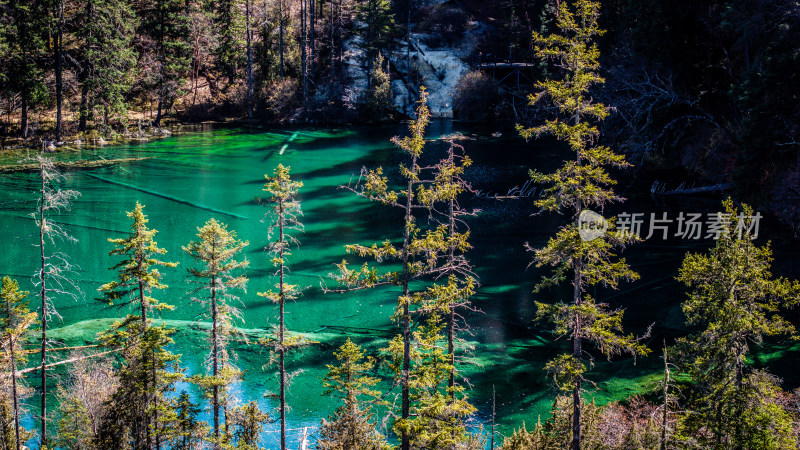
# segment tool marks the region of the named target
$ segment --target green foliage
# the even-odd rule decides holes
[[[37,313],[28,310],[27,291],[20,291],[17,281],[5,276],[2,280],[2,285],[0,289],[0,330],[2,330],[2,352],[0,356],[0,363],[3,373],[0,383],[0,436],[3,448],[14,449],[28,441],[34,434],[20,425],[20,421],[23,416],[21,399],[29,394],[29,390],[23,384],[23,379],[17,375],[17,370],[27,362],[27,355],[21,344],[29,337],[31,325],[37,321]]]
[[[253,401],[249,403],[235,408],[231,411],[229,420],[232,426],[235,430],[234,435],[236,442],[235,448],[243,450],[262,450],[263,448],[258,446],[259,438],[264,428],[264,424],[268,423],[270,419],[269,415],[260,410],[256,402]]]
[[[372,357],[365,358],[361,348],[348,339],[334,354],[339,362],[338,366],[328,365],[328,373],[322,381],[326,389],[324,395],[334,394],[343,400],[342,404],[331,417],[323,421],[320,430],[320,437],[315,445],[322,450],[342,450],[355,448],[367,450],[385,450],[390,448],[383,436],[378,433],[372,420],[373,415],[372,408],[373,404],[385,404],[380,398],[380,392],[372,389],[380,380],[368,375],[373,369],[376,363]]]
[[[442,345],[445,341],[443,334],[445,323],[441,315],[435,312],[428,315],[424,323],[414,331],[411,357],[413,362],[409,378],[409,387],[411,394],[411,414],[409,418],[401,418],[395,421],[394,430],[398,435],[409,435],[411,444],[414,448],[460,448],[470,440],[465,421],[477,410],[470,404],[461,386],[448,387],[448,380],[453,367],[453,360]],[[403,355],[399,354],[392,356],[396,359]]]
[[[148,220],[143,211],[144,206],[137,202],[134,210],[127,213],[128,217],[134,220],[131,226],[132,232],[128,237],[108,239],[116,246],[109,255],[118,255],[125,258],[110,269],[117,270],[118,280],[102,285],[99,290],[103,295],[103,301],[112,306],[121,306],[137,302],[141,309],[142,319],[146,318],[147,312],[152,309],[159,311],[167,309],[174,309],[173,305],[164,304],[147,294],[154,289],[164,289],[168,287],[160,282],[161,274],[158,270],[157,266],[176,267],[177,263],[159,261],[156,256],[165,254],[166,250],[159,248],[153,237],[158,231],[147,227]]]
[[[240,3],[235,0],[221,0],[216,2],[216,23],[218,38],[218,43],[215,49],[216,61],[220,70],[228,79],[230,83],[241,77],[240,69],[245,65],[244,18],[239,8]]]
[[[372,120],[382,121],[390,113],[393,102],[393,97],[389,74],[384,71],[385,58],[380,53],[373,61],[369,74],[370,85],[366,93],[366,101],[364,107],[364,116]]]
[[[390,0],[359,0],[357,8],[357,21],[361,24],[358,31],[363,40],[362,46],[366,52],[367,58],[367,62],[372,61],[379,52],[390,47],[395,28],[395,21],[394,16],[391,12],[391,4]]]
[[[122,347],[123,364],[117,374],[119,386],[108,401],[95,440],[97,447],[111,450],[152,445],[153,442],[166,442],[173,439],[181,432],[175,425],[177,418],[175,399],[167,395],[174,390],[175,383],[184,377],[178,365],[179,356],[168,351],[166,347],[174,343],[170,336],[173,331],[163,326],[144,326],[137,316],[130,315],[125,319],[114,324],[112,331],[101,336],[102,342],[109,347]]]
[[[499,450],[561,450],[570,448],[572,440],[573,412],[572,398],[567,396],[558,396],[554,401],[551,411],[551,415],[543,424],[538,422],[533,431],[528,431],[525,426],[515,431],[513,435],[505,439]],[[582,435],[581,448],[590,449],[618,448],[604,445],[604,440],[600,427],[602,410],[594,402],[586,403],[582,401],[581,412],[581,429]]]
[[[582,423],[580,397],[586,367],[583,363],[585,340],[608,357],[621,354],[644,355],[650,352],[635,336],[622,334],[622,310],[610,310],[607,304],[595,302],[587,293],[587,288],[601,284],[615,289],[621,280],[633,280],[639,278],[623,259],[616,260],[615,249],[633,240],[618,233],[607,233],[596,240],[581,239],[576,222],[581,211],[588,208],[601,208],[609,202],[622,200],[611,189],[615,182],[605,167],[623,168],[627,166],[624,157],[597,143],[599,132],[595,123],[608,116],[608,107],[593,101],[590,91],[593,86],[605,82],[599,75],[599,50],[593,40],[605,32],[598,27],[599,3],[590,0],[560,1],[556,18],[558,32],[546,36],[533,32],[533,45],[537,56],[561,69],[562,79],[548,79],[536,83],[537,92],[529,97],[530,105],[545,105],[557,111],[558,116],[532,128],[517,125],[518,132],[526,139],[548,134],[567,144],[575,156],[550,175],[531,171],[532,181],[548,185],[535,204],[543,210],[571,214],[574,222],[563,226],[544,248],[525,247],[534,253],[536,267],[553,267],[553,275],[544,277],[537,286],[536,291],[570,280],[573,288],[572,301],[553,305],[537,302],[537,317],[551,322],[557,335],[569,337],[573,344],[572,354],[559,356],[545,366],[560,389],[573,391],[573,425],[563,446],[579,449],[587,438],[581,435]]]
[[[208,427],[202,422],[198,421],[197,416],[202,410],[198,405],[192,402],[188,393],[184,390],[177,398],[175,406],[176,413],[175,424],[175,432],[172,438],[173,449],[178,450],[192,450],[200,443],[207,433]]]
[[[76,354],[76,361],[69,366],[68,373],[58,382],[57,395],[60,414],[55,442],[58,447],[79,450],[96,448],[92,445],[98,437],[97,432],[100,427],[102,418],[105,414],[111,395],[117,390],[118,386],[111,360],[103,358],[85,358],[90,355]]]
[[[94,107],[99,107],[107,119],[110,115],[126,117],[128,106],[127,102],[130,90],[135,82],[137,55],[133,42],[138,21],[130,2],[122,0],[86,0],[86,5],[76,15],[77,28],[75,35],[80,41],[80,56],[82,67],[79,77],[79,82],[87,97],[87,109],[80,112],[86,115],[85,119],[92,118]]]
[[[750,368],[747,356],[753,344],[760,345],[765,338],[784,335],[795,336],[795,327],[779,314],[786,308],[796,305],[800,299],[800,282],[773,277],[771,273],[772,252],[769,244],[759,247],[755,245],[750,234],[753,210],[745,205],[740,212],[729,198],[723,202],[723,220],[728,223],[713,248],[706,254],[687,254],[677,279],[692,289],[682,306],[688,325],[699,329],[697,333],[678,341],[684,365],[696,385],[695,412],[684,421],[684,434],[695,435],[701,444],[715,448],[787,448],[786,443],[796,444],[794,435],[790,433],[789,414],[773,401],[779,391],[776,380],[764,372]]]
[[[140,40],[140,59],[145,57],[154,62],[143,71],[145,84],[156,93],[158,100],[158,115],[154,123],[158,126],[163,115],[171,108],[178,96],[182,94],[181,88],[188,71],[191,60],[191,47],[187,41],[189,34],[189,19],[185,0],[144,0],[137,5],[140,18],[139,34],[147,37]]]

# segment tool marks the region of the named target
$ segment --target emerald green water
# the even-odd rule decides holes
[[[242,295],[243,327],[253,342],[276,323],[277,308],[254,294],[269,289],[276,281],[264,247],[268,244],[263,207],[257,203],[265,176],[279,163],[291,166],[293,178],[305,183],[301,195],[305,232],[297,236],[301,243],[290,259],[289,282],[304,287],[303,296],[287,307],[287,326],[318,343],[291,356],[289,368],[300,371],[288,391],[290,446],[296,446],[303,427],[314,427],[337,406],[323,391],[320,380],[332,358],[332,350],[350,336],[374,354],[397,329],[390,319],[396,295],[390,288],[346,294],[323,294],[319,286],[345,255],[344,245],[394,239],[402,232],[396,213],[338,188],[358,176],[361,167],[384,166],[391,176],[397,172],[400,156],[387,139],[405,131],[401,126],[364,128],[279,130],[214,129],[194,132],[155,141],[60,156],[71,159],[153,157],[145,161],[66,173],[64,187],[82,192],[72,209],[54,217],[78,242],[56,244],[78,267],[73,277],[85,295],[75,300],[62,296],[54,300],[62,319],[55,321],[53,336],[68,344],[91,343],[96,332],[129,311],[107,307],[96,301],[98,286],[115,278],[107,238],[125,235],[130,229],[125,212],[141,201],[160,246],[168,250],[164,260],[180,262],[179,268],[162,270],[169,289],[153,295],[177,307],[161,317],[176,328],[174,351],[183,355],[182,363],[189,374],[201,372],[207,349],[199,304],[192,303],[186,269],[194,263],[179,248],[195,238],[196,228],[214,216],[251,243],[245,253],[250,262],[248,292]],[[493,386],[496,392],[498,432],[505,435],[524,421],[535,422],[539,415],[547,415],[554,393],[541,368],[562,348],[544,326],[535,323],[532,287],[538,276],[522,243],[541,245],[561,221],[558,217],[532,217],[531,199],[499,201],[467,197],[463,205],[482,209],[470,222],[474,248],[470,256],[482,284],[473,300],[481,312],[465,316],[470,330],[462,335],[475,347],[463,372],[471,385],[470,396],[479,411],[473,421],[475,426],[489,422]],[[672,281],[685,251],[705,249],[710,241],[649,241],[624,253],[643,279],[616,292],[599,291],[598,297],[626,310],[626,330],[639,333],[655,321],[652,347],[683,332],[679,304],[684,292]],[[458,130],[475,138],[463,144],[476,164],[467,174],[475,189],[502,193],[525,182],[528,168],[551,171],[564,155],[559,147],[545,143],[525,143],[507,128],[499,138],[490,137],[494,129],[434,122],[428,136],[432,138]],[[25,289],[34,290],[31,280],[37,266],[36,228],[29,214],[36,208],[38,176],[32,173],[15,173],[0,178],[0,274],[16,277]],[[597,361],[591,377],[599,383],[594,395],[600,403],[648,391],[652,380],[658,377],[659,359],[651,356],[634,364],[633,360]],[[236,344],[239,367],[245,370],[243,381],[233,389],[240,401],[258,400],[269,411],[276,405],[263,395],[276,389],[275,366],[268,366],[269,353],[252,345]],[[632,199],[618,210],[641,212],[716,210],[716,199],[661,205],[629,188]],[[777,272],[796,276],[797,244],[774,226],[765,230],[776,238]],[[798,352],[782,346],[768,357],[790,384]],[[265,446],[275,448],[277,424],[271,424],[265,434]],[[442,157],[446,146],[433,141],[426,150],[431,157]],[[542,295],[545,301],[560,294],[556,290]],[[37,384],[32,373],[28,384]]]

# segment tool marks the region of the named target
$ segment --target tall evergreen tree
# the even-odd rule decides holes
[[[363,40],[362,44],[366,54],[366,63],[372,62],[379,53],[390,48],[395,28],[394,16],[391,12],[391,4],[390,0],[360,0],[358,5],[357,18],[360,25],[359,32]]]
[[[269,422],[270,417],[260,409],[255,401],[252,401],[236,408],[232,411],[230,420],[231,425],[234,429],[234,437],[236,440],[236,448],[243,450],[264,450],[258,444],[262,432],[264,428],[264,424]]]
[[[218,43],[215,52],[219,70],[227,77],[229,85],[241,77],[240,70],[244,65],[244,57],[245,43],[242,38],[244,34],[244,19],[239,8],[240,3],[236,0],[218,0],[216,4],[216,13],[215,24],[217,29]]]
[[[139,34],[145,39],[140,39],[142,47],[140,61],[145,60],[143,73],[147,84],[157,92],[158,108],[154,122],[155,126],[160,126],[160,121],[181,94],[181,86],[188,72],[191,57],[190,53],[191,47],[187,40],[189,36],[189,21],[188,10],[185,0],[142,0],[139,11],[140,19]]]
[[[766,372],[748,365],[752,345],[759,345],[768,337],[795,335],[795,327],[781,315],[782,310],[800,303],[800,282],[774,277],[771,272],[772,252],[769,244],[759,247],[754,244],[752,232],[754,226],[752,209],[745,205],[739,211],[729,198],[723,202],[724,212],[718,214],[723,227],[715,246],[706,254],[687,254],[677,279],[691,289],[682,306],[688,325],[697,329],[696,333],[678,341],[684,367],[698,388],[692,411],[684,420],[682,433],[704,448],[751,448],[768,449],[793,448],[797,446],[797,439],[793,432],[789,413],[774,400],[779,391],[776,380]]]
[[[4,408],[10,400],[12,411],[12,426],[8,426],[7,414],[0,415],[0,420],[3,448],[20,450],[24,444],[32,434],[20,425],[21,393],[23,389],[18,378],[18,368],[27,361],[27,355],[21,344],[29,337],[31,325],[36,322],[37,314],[29,310],[26,298],[29,292],[20,291],[17,282],[6,276],[2,280],[0,291],[0,327],[2,331],[2,341],[3,353],[0,361],[10,380],[10,390],[3,389],[3,394],[0,398]]]
[[[390,448],[384,437],[377,431],[373,419],[372,404],[380,403],[380,392],[372,389],[380,380],[369,375],[377,363],[372,357],[366,357],[360,347],[349,339],[334,353],[339,365],[327,365],[328,371],[322,382],[326,389],[324,395],[334,394],[344,402],[327,420],[323,420],[320,430],[320,437],[316,443],[318,450],[343,450],[347,449],[384,450]]]
[[[29,116],[31,108],[43,102],[47,97],[42,60],[46,57],[48,21],[50,15],[47,9],[47,2],[32,2],[24,0],[8,0],[7,7],[8,14],[4,20],[5,41],[8,45],[8,58],[4,71],[6,79],[6,89],[10,94],[19,96],[21,110],[20,135],[24,138],[28,137],[29,131]]]
[[[537,93],[530,96],[531,105],[547,103],[556,109],[561,120],[554,118],[532,128],[517,127],[524,138],[549,134],[566,143],[575,155],[575,159],[566,161],[555,173],[547,175],[531,171],[533,181],[549,185],[535,204],[544,210],[563,212],[572,216],[573,222],[563,226],[544,248],[533,249],[535,265],[554,267],[553,276],[543,278],[536,291],[569,280],[573,291],[571,301],[552,304],[537,302],[538,316],[553,323],[556,334],[568,336],[574,346],[571,353],[561,355],[546,365],[561,388],[572,391],[573,421],[571,449],[579,450],[581,446],[581,393],[586,367],[584,363],[584,344],[592,344],[603,354],[609,357],[619,354],[641,355],[650,352],[634,336],[621,334],[622,311],[611,309],[588,294],[587,288],[599,284],[614,288],[623,280],[632,280],[638,277],[623,259],[616,260],[615,247],[620,247],[632,239],[621,232],[607,233],[596,240],[583,240],[579,233],[577,223],[581,210],[602,207],[609,202],[622,200],[612,190],[614,182],[605,167],[623,168],[628,165],[623,156],[597,143],[599,132],[595,123],[608,115],[608,107],[592,100],[590,88],[605,81],[598,74],[599,52],[593,39],[604,32],[598,28],[599,3],[591,0],[560,1],[556,21],[557,33],[546,36],[533,32],[533,43],[538,57],[554,63],[564,75],[562,79],[547,79],[536,84]]]
[[[80,48],[80,68],[78,74],[80,93],[79,119],[78,130],[85,131],[87,127],[87,121],[94,118],[94,109],[99,106],[103,115],[104,124],[108,125],[109,117],[118,116],[126,117],[128,107],[126,99],[133,84],[137,56],[133,45],[137,23],[137,18],[129,0],[86,0],[76,15],[77,28],[75,34],[81,43]]]
[[[302,215],[300,203],[297,199],[298,190],[304,186],[302,182],[293,181],[290,176],[290,168],[279,164],[274,171],[273,176],[265,175],[266,182],[263,190],[270,194],[264,201],[270,204],[268,215],[272,216],[268,232],[270,238],[277,233],[275,240],[270,242],[268,249],[273,256],[271,261],[277,269],[278,282],[276,285],[277,291],[261,292],[257,294],[279,305],[279,323],[272,343],[274,350],[278,354],[279,378],[279,406],[281,433],[280,440],[281,450],[286,450],[286,387],[288,380],[285,364],[286,351],[299,344],[299,338],[287,336],[285,324],[285,303],[297,299],[298,291],[296,285],[286,284],[286,258],[291,255],[291,245],[299,241],[290,233],[303,230],[303,226],[299,219]]]
[[[112,306],[134,305],[139,311],[139,315],[131,315],[114,326],[117,332],[110,334],[107,340],[110,345],[125,345],[127,365],[121,373],[119,382],[124,384],[126,376],[129,384],[119,395],[125,398],[117,403],[118,408],[137,406],[130,414],[137,414],[125,426],[131,428],[133,448],[149,448],[153,445],[152,432],[158,428],[158,413],[163,407],[161,393],[174,382],[171,375],[166,375],[165,368],[176,359],[164,347],[170,343],[169,332],[164,326],[153,327],[148,319],[149,312],[174,309],[174,306],[161,302],[149,295],[155,289],[164,289],[168,287],[160,281],[162,276],[157,267],[176,267],[177,263],[160,261],[157,257],[167,252],[159,247],[154,239],[157,230],[148,228],[148,220],[143,211],[144,206],[138,202],[133,210],[126,214],[132,219],[131,234],[123,238],[108,239],[116,246],[109,255],[119,255],[124,259],[110,268],[117,271],[117,280],[103,285],[99,290],[103,295],[103,300]],[[114,441],[113,432],[110,438],[107,434],[104,439]]]
[[[234,329],[233,319],[242,315],[233,304],[239,298],[234,294],[234,290],[245,289],[247,278],[237,272],[249,265],[246,259],[239,261],[235,259],[249,242],[237,240],[235,231],[228,231],[226,225],[221,224],[212,218],[202,227],[198,228],[198,241],[192,242],[182,248],[195,260],[201,264],[200,268],[189,268],[189,274],[203,284],[200,289],[206,294],[197,299],[207,308],[205,315],[211,319],[211,328],[210,332],[211,348],[208,360],[212,374],[198,379],[199,384],[211,391],[214,441],[216,445],[221,445],[220,426],[220,402],[227,404],[227,386],[239,376],[239,372],[231,363],[231,356],[228,347],[228,340]]]
[[[381,273],[366,263],[359,269],[350,269],[346,260],[337,265],[339,272],[333,276],[343,288],[337,292],[363,289],[387,285],[398,286],[401,291],[398,297],[395,318],[400,324],[401,334],[391,341],[387,351],[392,357],[391,367],[401,386],[401,414],[395,425],[395,430],[400,436],[402,450],[411,449],[412,369],[416,375],[431,368],[411,366],[417,361],[426,364],[417,354],[415,348],[425,344],[418,341],[424,337],[429,342],[428,336],[414,332],[414,315],[428,312],[421,303],[425,296],[421,291],[412,292],[410,282],[440,272],[440,259],[447,253],[446,232],[444,228],[422,230],[417,226],[415,214],[419,211],[431,212],[432,206],[427,188],[431,181],[424,180],[431,168],[423,168],[420,163],[425,143],[424,134],[430,115],[427,105],[427,92],[423,87],[417,109],[417,116],[408,127],[411,135],[403,138],[395,137],[391,141],[400,148],[409,160],[410,164],[401,166],[401,174],[405,182],[405,189],[396,191],[390,189],[388,177],[383,176],[383,168],[362,171],[362,179],[357,186],[347,186],[351,191],[364,198],[397,208],[403,212],[403,239],[401,244],[395,245],[388,241],[370,246],[350,245],[346,247],[348,253],[381,261],[396,260],[401,264],[400,270]],[[421,401],[422,397],[415,393],[413,399]]]

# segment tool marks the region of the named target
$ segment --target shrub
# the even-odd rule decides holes
[[[466,74],[460,79],[453,92],[453,112],[454,118],[469,121],[484,121],[496,118],[496,111],[501,99],[499,90],[490,77],[479,71],[474,71]]]

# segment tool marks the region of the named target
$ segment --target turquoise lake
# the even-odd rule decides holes
[[[324,395],[321,380],[333,358],[332,351],[350,337],[373,355],[398,329],[391,319],[397,292],[390,288],[344,294],[323,293],[320,284],[335,285],[327,276],[345,256],[345,244],[379,242],[400,237],[403,229],[396,210],[361,199],[340,186],[356,180],[362,167],[383,166],[392,178],[403,158],[388,138],[406,133],[404,125],[355,128],[310,128],[283,130],[232,128],[201,129],[158,140],[59,154],[64,159],[150,157],[143,161],[65,173],[64,187],[82,193],[70,209],[52,217],[77,239],[77,243],[58,242],[54,248],[65,253],[77,267],[72,276],[82,292],[76,300],[62,295],[54,300],[61,318],[53,321],[53,337],[68,345],[92,343],[96,333],[129,310],[109,307],[96,300],[99,286],[116,278],[108,238],[124,236],[130,229],[125,212],[142,202],[160,246],[168,251],[163,260],[179,262],[178,268],[162,270],[168,289],[152,295],[177,307],[160,317],[176,328],[174,350],[189,374],[202,372],[207,349],[199,304],[190,301],[192,288],[186,270],[194,264],[180,248],[196,238],[197,229],[213,216],[250,242],[244,253],[249,261],[247,293],[241,293],[243,320],[238,324],[253,340],[277,323],[277,307],[255,294],[275,285],[274,269],[264,249],[268,244],[265,208],[258,203],[265,177],[279,163],[290,166],[293,178],[304,183],[301,196],[305,232],[296,235],[300,243],[289,259],[289,283],[302,286],[303,296],[287,306],[287,327],[318,342],[288,358],[287,369],[298,372],[288,392],[289,447],[296,448],[305,426],[310,434],[338,405],[334,398]],[[468,394],[479,411],[472,421],[476,427],[490,423],[493,388],[496,393],[498,433],[507,434],[524,422],[532,425],[547,414],[555,392],[542,367],[563,348],[544,324],[534,323],[534,300],[551,301],[562,293],[556,290],[534,295],[531,289],[543,272],[529,266],[530,256],[522,245],[541,246],[564,219],[555,215],[533,216],[532,198],[498,200],[486,197],[517,187],[530,194],[526,181],[529,167],[551,172],[568,153],[549,142],[526,143],[510,128],[499,129],[442,121],[431,123],[426,153],[430,159],[443,157],[448,144],[435,139],[458,130],[471,139],[461,142],[475,163],[465,175],[482,195],[465,194],[462,205],[481,211],[469,220],[474,248],[469,255],[481,285],[472,301],[481,312],[464,316],[469,329],[461,335],[473,348],[461,370],[469,384]],[[601,403],[649,391],[660,376],[660,346],[685,332],[679,304],[686,292],[673,280],[685,252],[706,250],[714,241],[671,238],[653,238],[622,253],[643,277],[617,291],[599,290],[595,295],[614,306],[626,309],[626,331],[640,333],[655,323],[649,342],[654,354],[636,362],[629,358],[597,359],[590,377],[598,386],[587,394]],[[36,208],[39,182],[37,173],[12,173],[0,177],[0,274],[17,278],[24,289],[34,291],[32,280],[38,264],[37,229],[30,215]],[[277,390],[276,370],[266,349],[240,343],[234,345],[244,377],[233,391],[241,402],[255,400],[272,413],[276,403],[263,394]],[[619,190],[631,200],[609,212],[668,212],[672,218],[680,211],[717,211],[718,199],[652,199],[648,187],[624,183]],[[776,274],[800,277],[800,246],[773,218],[764,217],[759,242],[773,241]],[[792,388],[800,384],[797,372],[800,350],[779,341],[757,357]],[[268,424],[262,445],[274,449],[279,426]],[[199,399],[197,390],[185,383],[179,385]],[[35,388],[38,379],[32,372],[27,383]],[[27,400],[35,411],[36,397]]]

